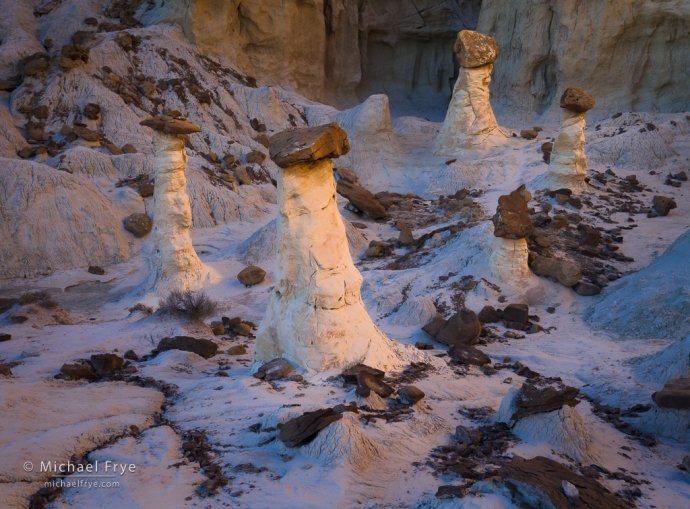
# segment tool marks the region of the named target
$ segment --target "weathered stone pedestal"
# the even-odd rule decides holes
[[[199,128],[192,123],[163,116],[144,120],[141,124],[154,129],[153,143],[155,154],[154,170],[155,174],[154,201],[154,238],[153,269],[148,282],[148,289],[162,296],[174,291],[196,290],[200,288],[210,275],[209,269],[203,265],[194,250],[189,232],[192,222],[192,215],[190,203],[186,190],[187,180],[185,172],[187,164],[187,158],[184,148],[184,140],[178,135],[199,132]]]
[[[585,113],[594,106],[595,102],[593,98],[581,90],[570,88],[565,91],[561,99],[560,105],[563,110],[560,132],[553,146],[553,150],[550,157],[549,169],[543,180],[543,185],[551,189],[569,188],[574,192],[583,192],[586,188],[585,180],[587,169],[587,162],[585,154]]]
[[[363,362],[374,367],[393,366],[395,358],[388,346],[390,342],[376,327],[368,315],[360,296],[361,277],[350,256],[344,225],[337,207],[335,182],[330,158],[339,156],[350,151],[346,133],[336,123],[313,128],[287,130],[270,138],[270,156],[282,169],[278,182],[279,211],[277,221],[278,240],[276,268],[274,274],[275,287],[271,294],[266,314],[258,329],[254,359],[258,361],[268,361],[281,356],[310,371],[322,371],[331,367],[341,367]]]
[[[526,241],[526,237],[534,232],[535,227],[529,215],[526,200],[521,191],[517,190],[499,198],[499,203],[496,214],[493,218],[494,228],[494,237],[489,247],[489,267],[495,275],[504,281],[514,283],[529,276],[530,272],[528,261],[529,250]]]
[[[487,148],[502,143],[506,137],[500,130],[490,104],[489,95],[489,88],[493,63],[499,54],[497,43],[493,38],[468,30],[459,32],[455,48],[461,66],[441,132],[436,141],[436,155],[455,155],[460,149],[475,148]]]

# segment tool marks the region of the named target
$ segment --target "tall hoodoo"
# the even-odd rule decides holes
[[[154,237],[153,268],[147,287],[159,295],[164,295],[174,290],[195,290],[201,287],[210,274],[209,269],[204,266],[194,250],[189,232],[192,222],[192,215],[190,201],[186,191],[187,179],[185,173],[187,158],[184,148],[184,141],[179,135],[201,132],[199,127],[187,121],[167,116],[159,116],[146,119],[140,124],[154,129],[153,142],[155,155],[154,168],[155,176],[154,199]]]
[[[269,141],[270,157],[283,169],[278,179],[279,210],[277,221],[278,238],[277,261],[274,276],[275,287],[271,294],[266,314],[258,330],[254,360],[267,361],[279,357],[287,358],[308,370],[322,371],[331,367],[347,366],[362,362],[375,367],[389,367],[396,364],[388,340],[375,326],[364,307],[360,293],[362,278],[353,263],[348,247],[345,228],[337,206],[336,191],[331,159],[347,153],[350,148],[346,133],[335,123],[317,127],[287,130],[272,136]]]
[[[441,155],[451,155],[464,148],[487,148],[504,140],[505,136],[500,130],[489,101],[489,88],[493,63],[499,55],[499,49],[495,39],[471,30],[462,30],[458,35],[455,48],[460,66],[459,74],[441,131],[436,141],[436,154]]]
[[[560,132],[554,144],[547,173],[544,178],[544,184],[553,189],[568,188],[577,193],[586,189],[585,179],[587,168],[587,163],[584,149],[585,143],[584,131],[586,126],[585,117],[586,112],[595,106],[595,101],[593,97],[581,90],[574,88],[567,88],[561,98],[560,106],[563,110]]]

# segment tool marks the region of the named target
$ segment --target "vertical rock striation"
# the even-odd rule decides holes
[[[346,233],[337,205],[331,158],[349,152],[347,134],[335,123],[317,127],[287,130],[270,137],[270,155],[282,169],[278,182],[279,201],[277,262],[274,274],[275,284],[265,316],[258,330],[254,360],[267,361],[282,356],[311,371],[322,371],[331,367],[351,365],[362,362],[374,367],[390,367],[396,363],[389,341],[376,327],[368,315],[360,296],[361,276],[354,265],[348,249]]]
[[[147,287],[159,295],[164,295],[174,290],[198,290],[210,275],[209,269],[202,264],[193,247],[189,232],[192,222],[192,215],[190,201],[186,191],[187,181],[185,171],[187,164],[187,158],[184,148],[184,140],[178,135],[199,132],[199,127],[186,121],[164,116],[146,119],[141,124],[154,129],[153,142],[155,154],[154,170],[155,176],[154,201],[155,205],[154,220],[154,237],[153,268]]]
[[[436,141],[436,154],[441,155],[453,155],[466,148],[487,148],[503,141],[505,137],[499,128],[490,103],[489,88],[493,63],[499,55],[499,49],[494,39],[469,30],[463,30],[458,35],[455,49],[461,66],[459,74],[441,131]]]

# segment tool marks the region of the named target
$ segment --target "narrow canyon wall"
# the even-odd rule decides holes
[[[595,119],[620,111],[652,111],[671,112],[689,110],[690,54],[690,2],[682,0],[525,0],[518,4],[504,0],[483,0],[477,30],[497,39],[502,56],[495,64],[492,79],[492,104],[500,120],[533,118],[537,114],[558,119],[559,97],[567,87],[583,88],[596,98],[597,104],[591,113]]]
[[[286,2],[282,0],[156,0],[156,6],[141,16],[144,23],[176,23],[183,27],[186,35],[204,53],[226,57],[244,72],[273,84],[289,87],[311,99],[327,102],[337,107],[352,107],[374,93],[388,93],[394,114],[432,115],[442,119],[457,75],[453,46],[457,31],[476,26],[481,0],[304,0]]]

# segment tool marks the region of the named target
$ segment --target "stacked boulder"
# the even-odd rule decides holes
[[[504,195],[499,198],[497,211],[493,218],[495,236],[490,245],[489,265],[493,273],[501,279],[507,282],[523,279],[529,276],[528,256],[529,252],[526,237],[534,232],[535,227],[529,214],[525,195],[526,191],[515,190],[508,195]]]

